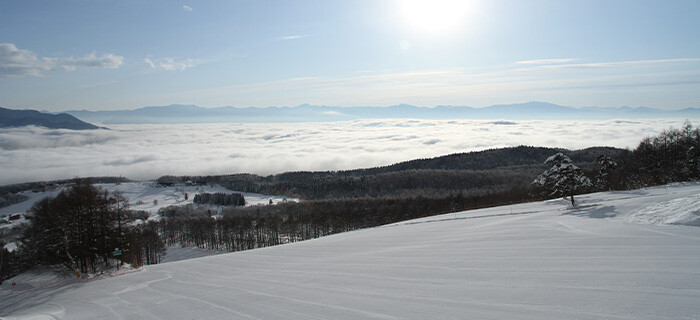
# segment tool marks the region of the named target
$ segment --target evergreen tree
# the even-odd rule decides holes
[[[610,157],[606,155],[601,155],[596,158],[597,164],[598,162],[599,170],[596,176],[596,186],[598,190],[607,191],[611,189],[610,184],[611,174],[614,169],[617,168],[617,163]]]
[[[590,179],[585,176],[580,168],[573,164],[569,157],[560,152],[546,159],[545,164],[552,166],[533,181],[533,183],[536,187],[541,188],[548,196],[560,196],[564,197],[569,196],[573,207],[575,204],[574,195],[591,186]]]

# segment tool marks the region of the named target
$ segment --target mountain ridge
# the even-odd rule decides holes
[[[600,107],[590,107],[578,108],[537,101],[524,103],[495,105],[479,108],[464,106],[450,106],[420,107],[404,104],[381,107],[360,106],[354,107],[342,107],[304,104],[293,107],[238,107],[228,106],[207,108],[194,105],[175,104],[164,106],[151,106],[130,110],[95,111],[81,110],[73,110],[64,112],[93,123],[114,124],[147,124],[240,122],[244,123],[259,122],[323,122],[346,121],[365,119],[404,119],[409,118],[431,120],[469,119],[476,120],[561,120],[568,119],[597,120],[678,117],[700,119],[700,108],[687,108],[675,110],[665,110],[642,107],[637,108],[625,107],[612,108]]]
[[[66,113],[53,114],[40,112],[36,110],[27,109],[21,110],[8,109],[0,107],[0,128],[17,127],[29,126],[30,125],[40,126],[52,129],[90,130],[95,129],[101,129],[98,126],[82,121],[74,116]]]

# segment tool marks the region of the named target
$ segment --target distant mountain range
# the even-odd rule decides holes
[[[3,108],[0,108],[0,128],[13,127],[19,127],[31,125],[45,127],[55,129],[69,129],[76,130],[99,129],[100,127],[82,121],[71,115],[65,113],[57,114],[44,113],[34,110],[15,110]]]
[[[530,102],[520,104],[500,105],[478,108],[457,106],[418,107],[404,104],[386,107],[344,107],[301,105],[295,107],[239,108],[230,106],[211,108],[205,108],[194,105],[183,105],[155,106],[131,110],[103,111],[69,111],[65,112],[81,119],[92,123],[113,124],[201,123],[256,122],[326,122],[365,119],[390,119],[403,118],[441,120],[450,119],[480,119],[525,120],[586,119],[598,119],[682,118],[695,119],[700,118],[700,109],[692,108],[677,110],[665,110],[646,108],[632,108],[628,107],[612,108],[591,107],[579,108],[563,106],[542,102]]]

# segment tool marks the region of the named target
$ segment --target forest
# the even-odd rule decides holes
[[[140,265],[158,263],[165,252],[165,245],[153,224],[134,223],[139,218],[143,218],[142,213],[129,210],[128,199],[118,193],[111,194],[94,186],[90,180],[77,179],[69,188],[62,190],[56,197],[48,197],[35,203],[27,216],[29,223],[24,226],[18,250],[10,252],[2,247],[1,258],[0,280],[8,278],[22,271],[37,265],[62,265],[79,275],[104,270],[123,262],[135,265]]]
[[[562,151],[587,172],[594,172],[596,167],[595,159],[602,154],[607,155],[621,163],[628,158],[630,151],[621,149],[606,147],[598,147],[573,151],[554,148],[520,146],[511,148],[493,149],[484,151],[456,154],[430,159],[415,160],[378,168],[362,169],[343,171],[306,172],[289,172],[264,177],[250,174],[239,174],[215,176],[166,176],[159,178],[159,182],[172,184],[190,181],[202,185],[217,184],[232,190],[281,195],[308,200],[368,198],[402,198],[418,196],[429,197],[443,197],[459,192],[475,192],[479,193],[522,188],[528,188],[533,179],[546,168],[544,162],[549,156]]]
[[[163,176],[158,181],[165,184],[192,183],[203,185],[218,184],[236,191],[284,195],[302,199],[298,202],[283,202],[275,205],[241,206],[245,201],[241,193],[196,195],[193,202],[226,205],[219,215],[205,208],[191,205],[166,207],[159,210],[160,221],[134,223],[144,214],[128,210],[128,201],[118,194],[110,194],[95,187],[85,180],[78,181],[55,197],[38,202],[31,210],[30,225],[24,232],[20,249],[12,253],[4,250],[0,280],[36,264],[60,264],[79,272],[90,272],[122,261],[137,266],[159,262],[167,245],[190,245],[212,250],[238,251],[309,239],[336,233],[377,226],[420,217],[490,206],[570,196],[587,192],[634,189],[673,182],[696,180],[700,178],[700,130],[687,123],[680,129],[670,128],[652,137],[644,138],[634,150],[599,147],[573,151],[561,149],[524,146],[450,155],[431,159],[420,159],[384,167],[343,171],[311,172],[292,172],[264,177],[250,174],[240,174],[216,176]],[[554,169],[552,161],[573,169],[579,181],[591,181],[566,190],[556,189],[544,174]],[[121,248],[121,255],[114,256],[114,247]]]
[[[244,196],[240,193],[233,193],[229,194],[219,193],[199,193],[194,196],[193,201],[196,204],[208,204],[228,206],[241,206],[245,205],[245,200]]]

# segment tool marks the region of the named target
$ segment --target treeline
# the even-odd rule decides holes
[[[12,253],[2,253],[11,265],[2,271],[4,278],[36,265],[64,265],[78,274],[98,271],[109,268],[118,262],[125,262],[135,265],[157,263],[165,252],[165,247],[155,227],[150,224],[140,225],[132,223],[140,213],[128,210],[128,200],[120,194],[111,194],[95,187],[87,180],[78,180],[69,188],[62,191],[55,197],[48,197],[35,203],[27,217],[29,222],[21,237],[17,250]]]
[[[503,192],[474,191],[468,194],[456,193],[448,197],[438,198],[415,197],[409,198],[366,198],[323,200],[281,203],[276,205],[226,208],[220,216],[212,217],[205,215],[203,211],[194,211],[192,216],[181,214],[154,222],[167,245],[190,245],[211,250],[238,251],[310,239],[327,235],[381,225],[453,211],[512,202],[528,197],[528,188]]]
[[[228,194],[222,193],[199,193],[194,196],[193,202],[197,204],[207,204],[223,206],[245,206],[245,200],[244,196],[240,193],[232,193]]]
[[[19,194],[19,192],[30,190],[36,192],[43,192],[57,189],[62,185],[71,183],[74,179],[68,180],[58,180],[47,182],[32,182],[0,186],[0,208],[12,205],[27,200],[26,196]],[[93,183],[111,183],[128,182],[128,179],[120,177],[96,177],[92,178],[86,178]]]
[[[700,178],[700,128],[695,128],[687,120],[683,127],[678,129],[672,128],[663,131],[657,135],[643,139],[631,155],[631,167],[627,169],[637,181],[634,182],[645,185],[657,185],[672,182],[695,180]]]
[[[30,182],[22,183],[0,186],[0,194],[17,193],[23,191],[31,190],[37,192],[41,192],[50,190],[54,190],[61,187],[61,186],[73,183],[76,179],[62,179],[64,180],[59,180],[36,182]],[[91,177],[82,179],[94,184],[105,183],[115,183],[130,182],[129,179],[122,177],[111,177],[108,176],[104,177]]]
[[[187,181],[202,185],[217,184],[232,190],[289,196],[309,200],[381,197],[385,198],[422,196],[427,197],[445,197],[456,192],[466,192],[482,189],[502,190],[525,187],[546,168],[544,161],[550,156],[558,152],[564,152],[583,169],[592,172],[596,168],[595,159],[602,154],[621,160],[629,151],[615,148],[601,147],[572,151],[562,149],[521,146],[517,147],[456,154],[430,159],[415,160],[384,167],[343,171],[307,172],[290,172],[264,177],[251,174],[242,174],[215,176],[185,176],[181,177],[165,176],[158,180],[164,183],[183,183]]]

